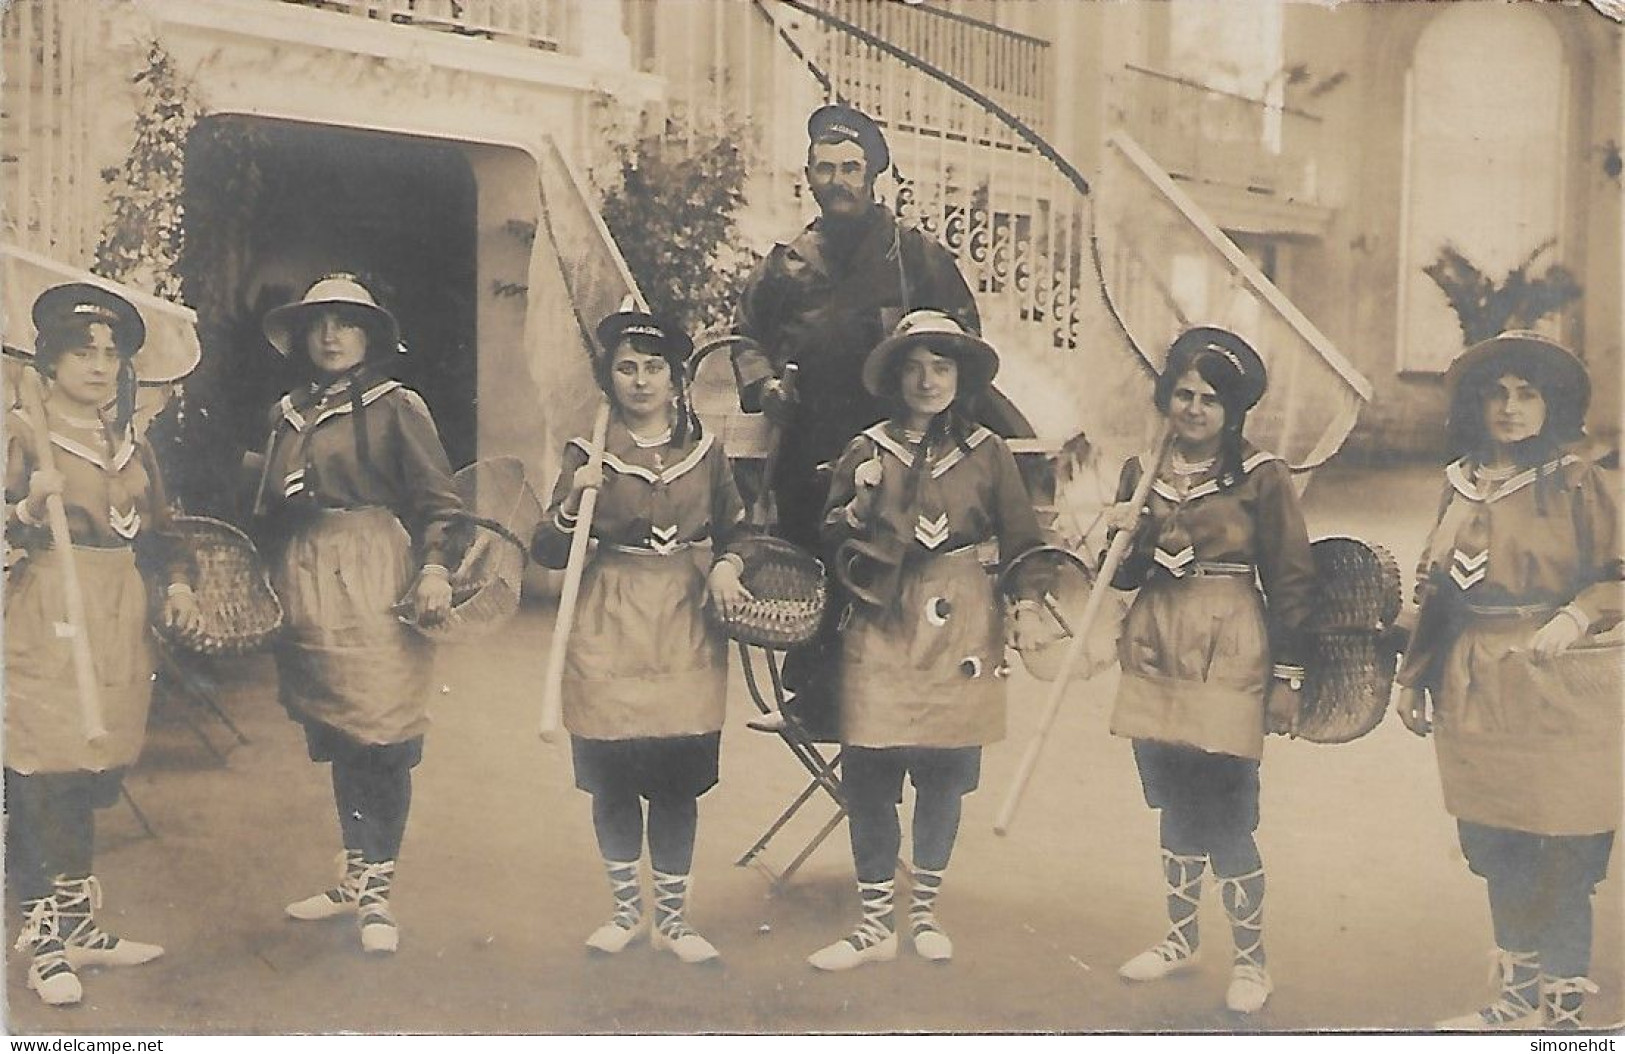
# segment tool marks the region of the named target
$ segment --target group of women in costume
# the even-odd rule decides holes
[[[1410,730],[1435,736],[1446,799],[1471,870],[1485,878],[1502,970],[1495,1000],[1445,1028],[1578,1027],[1588,992],[1592,888],[1603,877],[1619,817],[1619,707],[1530,690],[1546,669],[1621,617],[1617,486],[1582,444],[1587,374],[1573,354],[1535,334],[1511,333],[1468,349],[1450,371],[1450,434],[1458,450],[1420,572],[1422,602],[1395,703]],[[1264,736],[1291,730],[1311,649],[1306,632],[1316,590],[1308,536],[1286,464],[1242,438],[1245,419],[1267,388],[1263,359],[1236,333],[1197,327],[1172,343],[1152,401],[1169,434],[1166,457],[1128,461],[1108,524],[1133,536],[1113,587],[1136,592],[1120,634],[1112,733],[1130,740],[1147,804],[1158,813],[1169,930],[1119,969],[1126,982],[1155,982],[1196,962],[1201,882],[1211,868],[1234,941],[1227,1007],[1257,1012],[1273,992],[1263,938],[1267,872],[1256,842]],[[942,311],[912,311],[866,359],[861,382],[890,412],[852,439],[835,467],[820,530],[826,560],[855,540],[898,554],[881,602],[852,602],[840,636],[842,779],[861,914],[852,931],[808,957],[815,968],[835,972],[897,957],[901,930],[925,960],[951,960],[955,948],[935,910],[957,838],[962,796],[978,787],[983,748],[1005,737],[1005,615],[981,552],[1006,565],[1042,540],[1010,448],[969,410],[998,370],[996,350]],[[578,530],[597,542],[582,581],[564,673],[563,715],[611,890],[612,912],[585,940],[597,953],[619,953],[643,934],[687,964],[719,957],[686,917],[700,797],[716,784],[727,680],[726,640],[714,617],[750,601],[737,544],[746,516],[724,450],[688,407],[689,336],[647,312],[619,312],[599,325],[593,371],[613,410],[599,459],[589,439],[572,440],[531,551],[546,566],[563,567]],[[353,277],[334,275],[264,320],[267,339],[309,376],[272,409],[254,505],[287,628],[276,650],[281,700],[304,730],[311,760],[329,763],[343,850],[337,884],[286,907],[293,919],[353,918],[364,950],[394,952],[400,933],[389,903],[427,721],[429,645],[395,615],[402,596],[426,623],[450,611],[447,528],[461,512],[446,456],[422,398],[389,376],[399,337],[394,319]],[[140,753],[152,670],[145,568],[162,600],[158,617],[181,626],[198,618],[186,552],[164,542],[168,509],[153,460],[129,424],[130,361],[143,337],[135,308],[95,286],[59,286],[35,304],[36,365],[52,382],[45,408],[55,472],[15,410],[6,455],[8,535],[26,554],[6,593],[6,787],[30,987],[53,1006],[79,1001],[81,966],[142,963],[163,952],[98,928],[91,817]],[[80,723],[54,556],[42,527],[51,499],[67,507],[110,735],[88,744]],[[896,906],[903,779],[915,786],[906,928]],[[1156,473],[1143,507],[1129,500],[1146,472]],[[590,529],[580,515],[586,491],[598,492]],[[646,841],[653,898],[646,908],[642,868]]]

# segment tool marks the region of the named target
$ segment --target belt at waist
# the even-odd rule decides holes
[[[387,532],[402,526],[394,511],[389,506],[377,505],[346,507],[328,507],[309,505],[299,510],[292,522],[298,534],[319,534],[369,532]]]
[[[710,539],[701,539],[691,541],[679,542],[658,548],[647,546],[639,546],[610,543],[600,543],[599,550],[602,552],[636,556],[657,557],[675,555],[693,549],[710,549],[712,544]]]
[[[326,506],[314,504],[308,507],[311,514],[324,515],[339,515],[373,513],[380,510],[394,514],[388,506],[378,505],[343,506]]]
[[[90,541],[74,540],[69,547],[76,551],[95,552],[118,551],[127,551],[132,549],[131,543],[123,541],[111,541],[104,543]],[[57,550],[53,540],[46,536],[39,545],[31,544],[23,549],[30,558]]]
[[[1210,561],[1195,561],[1181,567],[1176,571],[1160,565],[1156,569],[1167,577],[1176,580],[1207,577],[1252,578],[1255,574],[1255,567],[1249,563]]]
[[[1472,616],[1486,618],[1506,618],[1511,619],[1550,616],[1558,610],[1558,606],[1550,603],[1535,603],[1520,605],[1512,605],[1478,604],[1469,602],[1464,605],[1467,612]]]
[[[965,554],[975,554],[978,548],[978,543],[971,543],[947,550],[939,552],[921,549],[914,550],[911,554],[911,558],[920,562],[926,562],[961,557]]]
[[[82,555],[85,559],[110,561],[123,557],[133,558],[134,550],[130,544],[113,544],[103,545],[74,542],[70,547],[77,556]],[[60,552],[53,544],[27,550],[22,560],[53,564],[60,562]]]

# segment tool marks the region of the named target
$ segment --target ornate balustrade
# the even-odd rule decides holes
[[[341,12],[364,18],[495,40],[551,51],[560,50],[564,36],[565,4],[559,0],[279,0],[285,2]]]

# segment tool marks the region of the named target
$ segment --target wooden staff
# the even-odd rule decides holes
[[[1128,528],[1121,530],[1113,537],[1077,624],[1071,628],[1072,635],[1056,678],[1052,684],[1040,727],[1027,747],[994,825],[995,833],[1002,836],[1007,834],[1063,701],[1073,671],[1084,650],[1087,635],[1111,586],[1111,582],[1131,547],[1142,510],[1171,446],[1172,433],[1165,420],[1154,445],[1155,463],[1140,477],[1130,499],[1135,518]]]
[[[60,494],[51,494],[46,501],[47,518],[62,580],[66,613],[65,627],[71,648],[83,730],[87,742],[94,744],[107,737],[99,691],[99,685],[87,633],[84,603],[65,507]],[[40,469],[55,472],[55,465],[39,376],[35,368],[25,367],[21,372],[20,393],[25,414],[32,428]]]
[[[782,435],[781,426],[776,422],[769,420],[765,454],[758,496],[752,507],[750,527],[760,532],[769,533],[777,526],[777,508],[770,489],[779,458]],[[796,389],[798,366],[792,362],[785,365],[780,382],[785,399],[793,403],[797,397]]]
[[[583,492],[577,513],[553,635],[551,641],[545,678],[540,735],[543,740],[552,742],[557,739],[562,710],[562,681],[568,641],[572,628],[581,579],[584,570],[591,527],[595,512],[598,488],[594,485]],[[611,409],[606,397],[600,404],[594,422],[587,468],[601,469]]]

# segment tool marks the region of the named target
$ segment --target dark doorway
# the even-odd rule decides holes
[[[187,247],[182,264],[187,300],[198,312],[205,359],[188,383],[183,420],[167,422],[174,448],[167,459],[189,507],[225,514],[220,484],[241,451],[264,444],[268,409],[295,382],[295,371],[261,336],[260,321],[270,308],[299,298],[312,281],[332,271],[354,273],[397,318],[408,353],[387,358],[388,371],[427,400],[455,468],[473,460],[477,450],[476,187],[471,169],[459,148],[432,140],[226,115],[200,121],[189,142],[185,177]]]

